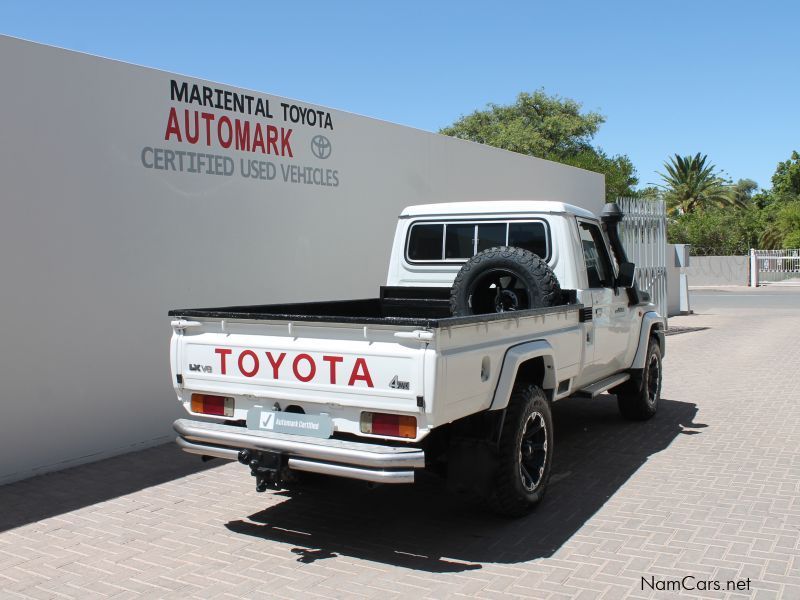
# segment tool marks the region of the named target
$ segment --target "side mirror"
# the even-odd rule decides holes
[[[619,266],[619,274],[616,281],[616,286],[626,288],[631,288],[634,284],[635,264],[631,262],[622,262]]]

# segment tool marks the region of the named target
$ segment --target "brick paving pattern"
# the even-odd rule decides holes
[[[236,463],[205,463],[168,445],[0,487],[0,597],[5,598],[398,598],[678,598],[800,598],[800,355],[797,351],[800,311],[717,310],[712,314],[671,319],[675,326],[706,328],[669,336],[662,404],[654,421],[632,424],[619,419],[613,398],[563,401],[555,407],[556,449],[553,482],[545,502],[528,518],[507,521],[454,500],[435,480],[426,478],[413,486],[371,489],[354,482],[321,480],[310,483],[308,491],[257,494],[248,471]],[[688,576],[722,582],[751,579],[749,591],[652,591],[642,584],[642,576],[664,582]]]

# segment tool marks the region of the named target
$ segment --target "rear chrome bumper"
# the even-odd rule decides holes
[[[414,483],[414,469],[425,467],[425,457],[423,449],[388,446],[367,443],[289,435],[214,423],[179,419],[174,422],[173,427],[178,434],[177,443],[185,452],[237,461],[239,449],[278,452],[287,456],[287,466],[293,470],[331,475],[379,483]]]

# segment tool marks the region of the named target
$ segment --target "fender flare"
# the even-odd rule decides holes
[[[656,311],[647,311],[642,318],[639,339],[637,350],[630,369],[643,369],[646,357],[649,340],[651,333],[655,333],[663,357],[666,353],[664,331],[665,327],[665,319],[659,315]]]
[[[520,365],[531,359],[542,357],[545,365],[542,387],[546,390],[554,390],[557,384],[556,379],[556,368],[555,351],[549,342],[545,340],[536,340],[538,341],[527,342],[511,347],[506,351],[495,391],[488,410],[492,411],[505,409],[508,404],[513,387],[516,380]]]

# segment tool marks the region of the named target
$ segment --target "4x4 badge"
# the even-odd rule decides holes
[[[410,382],[406,381],[400,381],[398,375],[395,375],[391,381],[389,385],[390,388],[401,390],[410,390]]]

